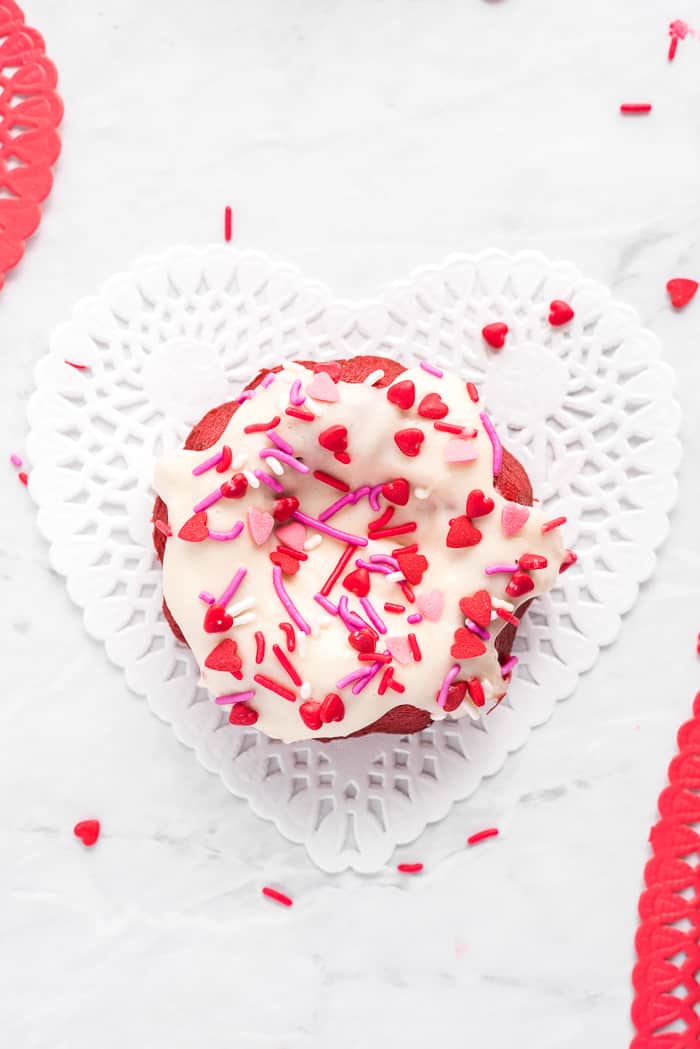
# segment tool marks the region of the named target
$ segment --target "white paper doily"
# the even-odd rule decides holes
[[[51,564],[66,578],[69,595],[83,609],[86,629],[125,672],[127,682],[222,781],[327,870],[374,871],[386,863],[396,845],[408,842],[501,767],[508,753],[523,745],[532,726],[544,722],[619,631],[621,619],[652,572],[676,493],[679,410],[672,396],[673,372],[660,358],[660,346],[630,308],[613,301],[605,287],[581,277],[573,266],[529,253],[512,257],[494,252],[454,257],[388,288],[375,302],[345,303],[286,264],[226,246],[176,249],[138,261],[131,272],[113,277],[98,295],[78,302],[71,321],[54,331],[49,354],[36,366],[37,389],[30,401],[31,492],[39,506],[39,528],[50,544]],[[152,469],[155,458],[180,444],[205,410],[233,397],[259,368],[292,357],[328,359],[362,353],[390,355],[411,364],[427,358],[476,381],[504,442],[522,461],[542,502],[568,515],[567,540],[581,556],[554,592],[530,610],[515,646],[520,663],[507,700],[482,724],[444,721],[412,737],[371,736],[337,743],[279,744],[250,729],[234,729],[198,686],[195,662],[175,640],[161,615],[161,573],[151,545]],[[498,318],[511,328],[504,348],[498,355],[484,345],[481,326]],[[557,329],[547,322],[550,300],[566,299],[576,309],[573,322]],[[65,359],[88,365],[82,372],[66,365]]]

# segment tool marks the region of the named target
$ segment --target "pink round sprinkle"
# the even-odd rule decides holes
[[[407,623],[412,624],[410,625],[421,623],[423,618],[420,613],[411,613],[407,618]]]
[[[9,458],[12,465],[18,468],[22,467],[23,461],[19,455],[12,453]]]

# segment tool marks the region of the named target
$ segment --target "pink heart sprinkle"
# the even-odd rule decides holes
[[[407,637],[386,637],[384,640],[386,647],[394,658],[400,663],[407,664],[412,661],[412,654],[410,644]]]
[[[304,545],[306,538],[306,528],[301,524],[297,522],[294,522],[284,525],[278,528],[276,534],[278,539],[286,546],[294,550],[303,551]]]
[[[252,508],[247,511],[247,519],[248,529],[252,539],[257,545],[261,545],[266,542],[272,532],[274,524],[274,519],[271,514],[265,511],[261,511],[255,508]]]
[[[461,463],[474,461],[477,457],[477,451],[473,441],[459,438],[454,438],[449,440],[445,448],[445,461],[448,463]]]
[[[306,388],[306,394],[316,400],[330,403],[339,401],[339,393],[336,385],[326,371],[316,372],[312,380]]]
[[[502,530],[507,537],[511,537],[517,534],[521,529],[530,516],[530,512],[528,508],[517,503],[509,502],[503,508],[501,518]]]
[[[417,606],[421,614],[427,619],[433,621],[439,620],[442,614],[444,607],[444,594],[442,590],[436,589],[419,594],[416,599]]]

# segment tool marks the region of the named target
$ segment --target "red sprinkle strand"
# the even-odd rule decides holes
[[[276,551],[281,554],[285,554],[295,559],[295,560],[304,562],[308,560],[308,555],[301,551],[279,544]]]
[[[400,588],[406,600],[412,605],[415,601],[415,595],[413,590],[410,584],[406,582],[399,584]]]
[[[263,895],[280,903],[287,907],[291,907],[293,904],[293,900],[288,896],[266,885],[262,890]]]
[[[154,523],[154,527],[163,535],[167,538],[172,537],[172,531],[167,523],[161,520],[156,520]]]
[[[541,527],[541,533],[545,534],[550,531],[565,524],[567,520],[566,516],[561,516],[544,523]]]
[[[256,631],[254,637],[255,635],[256,648],[255,661],[257,665],[260,665],[263,661],[265,655],[266,643],[264,635],[261,631]]]
[[[389,682],[389,688],[398,693],[405,693],[405,686],[396,680],[393,676],[393,670],[392,672],[392,676]]]
[[[416,553],[418,550],[418,545],[414,543],[415,544],[408,545],[404,547],[399,547],[392,550],[392,557],[397,558],[401,555]]]
[[[358,547],[349,543],[322,588],[320,592],[322,596],[328,597],[338,579]]]
[[[498,828],[492,827],[493,828],[488,828],[471,835],[467,839],[467,845],[473,845],[488,838],[498,836],[499,832]]]
[[[397,865],[397,870],[402,873],[413,874],[421,872],[423,869],[423,864],[419,862],[415,863],[402,863]]]
[[[285,409],[285,414],[298,419],[308,422],[312,421],[316,418],[312,413],[300,408],[290,406]]]
[[[88,370],[90,366],[65,359],[64,363],[79,371]]]
[[[232,235],[232,210],[230,206],[226,206],[224,216],[224,237],[226,242],[230,242]]]
[[[295,651],[296,645],[296,634],[293,625],[289,622],[284,621],[278,624],[280,629],[285,634],[287,651],[291,653]]]
[[[293,703],[296,699],[296,694],[274,680],[261,674],[255,674],[253,680],[264,688],[279,695]]]
[[[466,387],[469,396],[473,403],[479,403],[479,396],[477,388],[473,382],[467,382]]]
[[[259,432],[263,432],[274,428],[280,424],[281,420],[280,416],[276,415],[271,421],[262,423],[252,424],[249,425],[244,428],[244,433],[249,434]]]
[[[624,103],[620,105],[620,113],[649,113],[652,109],[652,103]]]
[[[388,538],[414,532],[417,528],[416,522],[408,522],[402,525],[398,525],[384,529],[376,529],[372,531],[371,538],[376,539]]]
[[[435,422],[433,425],[436,430],[453,434],[462,435],[464,428],[456,425],[440,422]]]
[[[384,611],[390,613],[403,613],[405,610],[405,606],[398,604],[389,602],[385,602],[384,607]]]
[[[395,508],[392,506],[387,508],[380,517],[369,522],[368,527],[368,534],[379,528],[383,527],[385,525],[390,521],[394,514]]]
[[[699,656],[700,654],[700,634],[699,632],[697,639],[696,646],[696,650]]]
[[[272,644],[272,650],[278,661],[297,687],[302,684],[302,680],[298,672],[278,644]]]
[[[674,34],[671,38],[669,46],[668,57],[668,61],[673,61],[675,56],[678,44],[678,37]]]
[[[315,470],[313,476],[316,479],[343,493],[346,493],[350,491],[350,486],[344,482],[321,470]]]
[[[20,482],[26,487],[28,483],[28,476],[26,472],[22,471],[17,475]]]
[[[393,674],[393,669],[389,666],[384,671],[378,687],[378,695],[384,695],[387,690]]]
[[[408,633],[408,639],[409,645],[414,661],[418,662],[422,661],[422,655],[415,633]]]
[[[497,615],[508,623],[516,627],[520,627],[520,620],[513,614],[502,608],[497,608],[496,611]]]
[[[233,457],[231,447],[225,444],[222,448],[222,458],[216,466],[215,468],[217,473],[224,473],[230,468]]]
[[[391,662],[392,658],[391,654],[389,653],[367,652],[369,653],[360,653],[357,659],[361,662],[366,662],[373,663],[377,662],[387,664]]]

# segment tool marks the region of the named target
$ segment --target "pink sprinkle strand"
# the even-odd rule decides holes
[[[276,373],[270,371],[263,379],[259,385],[264,389],[268,388],[274,382],[276,377]]]
[[[350,610],[348,606],[348,599],[346,595],[342,595],[339,600],[338,605],[338,612],[343,622],[349,630],[354,630],[361,629],[369,625],[358,615]]]
[[[465,619],[465,624],[469,630],[481,639],[485,641],[490,640],[491,636],[489,632],[479,626],[470,619]]]
[[[234,574],[231,580],[217,602],[218,605],[225,608],[237,591],[247,573],[246,567],[240,567]]]
[[[389,566],[365,561],[359,558],[356,558],[355,563],[358,568],[365,568],[370,572],[377,572],[383,574],[390,574],[395,570],[389,567]]]
[[[236,403],[240,404],[248,400],[252,399],[255,395],[256,391],[254,390],[244,390],[238,397],[234,399]]]
[[[17,468],[19,468],[23,465],[23,461],[21,457],[15,453],[12,453],[9,458],[11,464]]]
[[[360,597],[360,602],[368,618],[372,624],[378,631],[381,634],[387,634],[387,627],[377,612],[369,598],[365,596],[366,597]]]
[[[365,547],[369,544],[366,538],[350,534],[337,529],[307,514],[300,511],[295,511],[292,517],[299,522],[351,545]]]
[[[280,566],[275,565],[272,572],[274,589],[280,601],[285,608],[289,615],[303,633],[308,635],[312,632],[310,627],[290,598],[283,584],[282,577],[282,570]]]
[[[215,703],[218,705],[223,705],[234,704],[247,701],[255,697],[257,691],[253,690],[243,691],[219,696],[215,698]]]
[[[498,828],[492,827],[493,828],[488,828],[473,834],[467,838],[467,845],[473,845],[489,838],[498,836],[499,832]]]
[[[301,406],[306,400],[306,395],[301,392],[301,379],[295,379],[291,386],[289,394],[289,399],[291,404],[297,407]]]
[[[198,513],[209,508],[212,505],[218,501],[223,497],[220,489],[217,489],[198,502],[193,508],[193,513]]]
[[[336,688],[342,689],[364,677],[366,677],[368,673],[367,669],[363,667],[348,674],[336,682]]]
[[[502,446],[495,429],[488,415],[483,411],[480,416],[482,422],[485,430],[491,442],[493,450],[493,474],[495,478],[500,474],[502,466],[503,451]]]
[[[370,491],[368,499],[370,507],[375,512],[379,510],[379,503],[378,498],[383,486],[381,485],[375,485]]]
[[[318,593],[313,596],[315,601],[330,614],[334,616],[338,615],[338,607],[322,594]]]
[[[504,563],[496,563],[488,566],[484,570],[485,574],[490,575],[502,573],[513,573],[519,568],[518,564]]]
[[[223,449],[193,468],[191,473],[195,476],[198,476],[206,472],[214,467],[223,459],[224,455]]]
[[[370,556],[369,562],[386,565],[392,572],[399,570],[399,564],[396,558],[389,555],[375,554]]]
[[[277,448],[285,452],[290,455],[294,456],[294,448],[273,429],[266,431],[266,436],[275,444]]]
[[[449,687],[458,675],[460,671],[460,666],[456,664],[452,666],[443,679],[437,697],[437,702],[440,707],[444,707],[447,700]]]
[[[230,530],[223,532],[209,530],[209,539],[223,542],[233,540],[239,536],[243,530],[245,524],[241,521],[239,521],[234,524]]]
[[[423,616],[419,613],[411,613],[407,618],[406,622],[412,625],[422,622]]]
[[[361,693],[380,671],[384,668],[385,664],[383,661],[378,661],[373,664],[371,668],[364,678],[356,682],[351,689],[353,695],[357,695]]]
[[[504,678],[508,676],[516,666],[518,662],[518,657],[513,654],[501,667],[501,673]]]
[[[309,467],[299,461],[289,454],[273,448],[262,449],[259,453],[259,457],[263,459],[270,458],[274,458],[302,474],[307,474],[310,472]]]
[[[442,370],[435,366],[425,361],[421,361],[420,366],[424,371],[438,378],[442,378],[444,374]]]
[[[200,600],[209,605],[215,604],[215,599],[214,595],[207,591],[201,591],[198,596]]]
[[[274,477],[266,471],[257,468],[253,470],[254,476],[258,478],[260,481],[277,494],[283,493],[284,489],[283,485]]]

